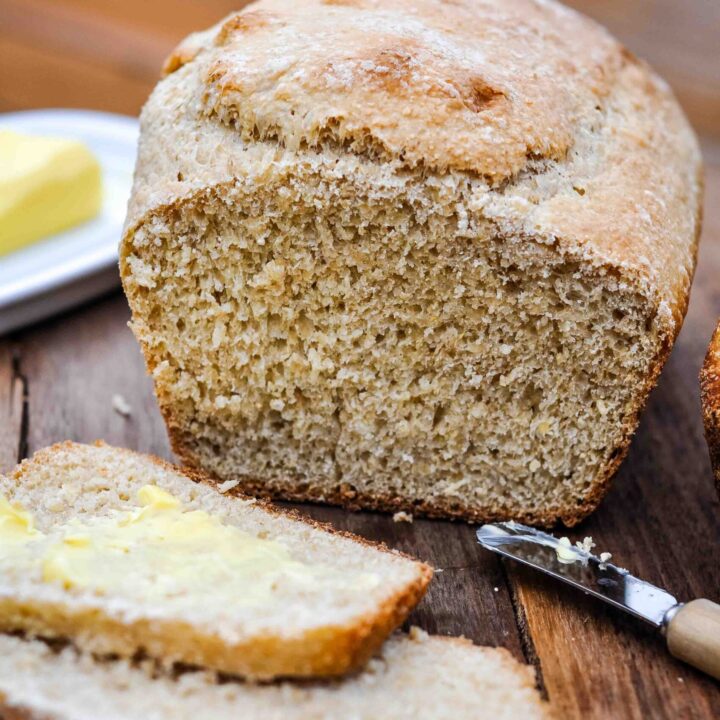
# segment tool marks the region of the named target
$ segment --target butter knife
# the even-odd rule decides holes
[[[554,536],[515,522],[482,525],[477,531],[477,539],[484,548],[539,570],[625,611],[657,628],[665,637],[669,651],[673,656],[701,670],[720,680],[720,605],[705,599],[696,599],[682,604],[668,592],[633,576],[626,570],[601,559],[579,547],[563,544]]]

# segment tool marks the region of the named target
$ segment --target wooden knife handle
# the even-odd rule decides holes
[[[720,605],[705,599],[696,599],[681,606],[667,624],[666,633],[668,649],[673,656],[701,670],[717,679],[720,679]]]

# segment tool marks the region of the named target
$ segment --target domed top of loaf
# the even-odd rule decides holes
[[[633,58],[602,27],[557,3],[532,0],[263,0],[231,15],[206,33],[193,35],[169,57],[165,70],[170,73],[202,51],[210,53],[204,75],[204,112],[234,126],[248,138],[275,138],[289,146],[319,146],[330,140],[358,152],[438,169],[469,170],[500,181],[520,172],[534,159],[563,159],[574,144],[577,133],[589,123],[603,123],[604,102]],[[645,76],[636,78],[636,94],[665,93],[665,88]]]
[[[453,2],[393,0],[265,0],[225,19],[211,31],[182,44],[166,63],[168,73],[202,50],[211,54],[205,70],[205,113],[235,127],[248,138],[274,138],[289,146],[319,146],[330,141],[360,153],[391,159],[400,158],[410,166],[473,171],[499,181],[516,174],[535,158],[562,159],[572,146],[579,128],[590,118],[602,122],[603,103],[629,59],[622,47],[597,25],[559,4],[526,0],[470,0]]]

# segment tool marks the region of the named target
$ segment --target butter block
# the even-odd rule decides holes
[[[10,131],[0,131],[0,256],[22,248],[38,240],[89,220],[98,214],[101,206],[102,186],[100,165],[89,149],[81,141],[59,138],[25,135]]]

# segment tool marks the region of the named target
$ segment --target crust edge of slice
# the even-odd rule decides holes
[[[720,496],[720,320],[713,333],[700,374],[700,384],[702,409],[705,435],[708,448],[717,491]]]

